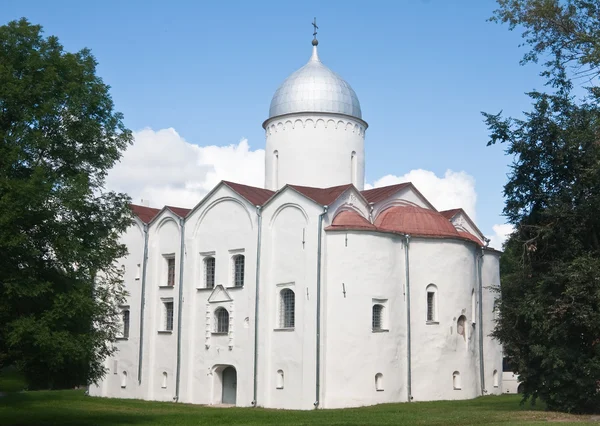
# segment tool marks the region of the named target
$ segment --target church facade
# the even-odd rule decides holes
[[[122,237],[130,252],[122,261],[128,293],[127,305],[122,306],[123,331],[117,342],[118,352],[106,362],[107,376],[88,391],[95,396],[292,409],[337,408],[396,402],[467,399],[502,392],[502,349],[489,335],[493,329],[499,276],[499,252],[486,246],[485,237],[462,209],[439,211],[409,182],[364,191],[364,141],[368,124],[363,120],[359,100],[350,85],[320,62],[315,38],[310,62],[288,77],[274,95],[266,122],[265,189],[222,181],[191,210],[168,206],[160,210],[132,204],[135,222]]]

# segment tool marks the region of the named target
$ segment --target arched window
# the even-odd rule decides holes
[[[279,389],[283,389],[284,387],[284,374],[283,370],[278,370],[277,373],[277,381],[276,388]]]
[[[204,260],[204,279],[206,288],[214,288],[215,284],[215,257],[206,257]]]
[[[166,389],[167,387],[167,382],[168,376],[167,372],[163,372],[162,375],[162,381],[161,388]]]
[[[277,150],[273,151],[273,171],[272,169],[273,177],[273,181],[274,185],[273,189],[277,190],[279,188],[278,184],[279,178],[278,180],[279,166],[279,154]]]
[[[229,332],[229,312],[224,308],[220,307],[215,310],[215,333],[221,333],[225,334]]]
[[[122,372],[121,381],[121,388],[126,388],[127,382],[127,372],[125,371]]]
[[[495,370],[493,372],[493,385],[494,387],[498,387],[499,385],[499,379],[498,372],[499,371]]]
[[[356,187],[357,183],[357,155],[355,151],[352,151],[351,156],[351,183],[355,185]]]
[[[475,291],[473,288],[471,296],[471,308],[472,322],[474,325],[477,321],[476,320],[477,315],[476,314],[476,304]]]
[[[383,316],[384,306],[380,304],[374,304],[372,308],[372,330],[375,331],[379,331],[383,329]]]
[[[234,277],[234,287],[243,287],[244,283],[245,263],[245,256],[240,254],[233,257],[233,265],[234,269],[233,273]]]
[[[127,338],[129,337],[130,325],[130,313],[129,309],[125,309],[122,311],[123,331],[123,338]]]
[[[458,390],[462,389],[461,388],[461,383],[460,374],[458,371],[454,371],[452,376],[453,378],[453,389]]]
[[[280,291],[280,328],[294,328],[295,324],[295,294],[290,288],[286,288]]]
[[[458,318],[457,323],[457,334],[462,336],[465,340],[465,342],[467,338],[466,323],[466,318],[463,314]]]
[[[382,373],[377,373],[375,376],[375,385],[376,391],[382,391],[384,390],[383,385],[383,377]]]
[[[427,317],[426,322],[438,322],[437,307],[437,287],[433,284],[428,285],[426,290],[427,292]]]

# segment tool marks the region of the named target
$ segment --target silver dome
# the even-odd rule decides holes
[[[279,87],[272,98],[269,111],[269,118],[291,113],[308,112],[318,112],[337,113],[351,116],[362,119],[360,104],[355,92],[347,82],[338,75],[322,64],[317,53],[317,47],[313,45],[313,53],[308,63],[288,77]]]

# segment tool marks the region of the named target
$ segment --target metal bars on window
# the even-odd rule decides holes
[[[215,257],[208,257],[204,259],[204,270],[205,288],[214,288],[215,284]]]
[[[167,261],[167,286],[173,287],[175,283],[175,259],[173,258],[168,258]]]
[[[427,292],[427,321],[434,321],[436,320],[435,315],[435,292]]]
[[[382,330],[383,310],[384,309],[383,305],[379,304],[374,304],[372,310],[372,327],[373,331],[377,331]]]
[[[245,255],[237,255],[233,257],[234,275],[234,287],[243,287],[244,283],[245,261]]]
[[[220,307],[215,312],[215,333],[224,333],[224,334],[229,332],[229,315],[228,311],[224,308]]]
[[[295,292],[288,288],[286,288],[280,291],[280,328],[294,328],[295,324]]]
[[[173,302],[164,302],[165,314],[165,331],[172,331],[173,329]]]
[[[130,323],[130,312],[127,308],[125,311],[124,309],[122,313],[123,327],[123,335],[124,339],[129,337]]]

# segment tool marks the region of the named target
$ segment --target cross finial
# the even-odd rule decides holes
[[[316,16],[313,21],[312,25],[314,29],[313,36],[314,37],[312,43],[314,46],[318,45],[318,41],[316,37],[317,35],[317,31],[319,27],[317,25],[316,20]]]

